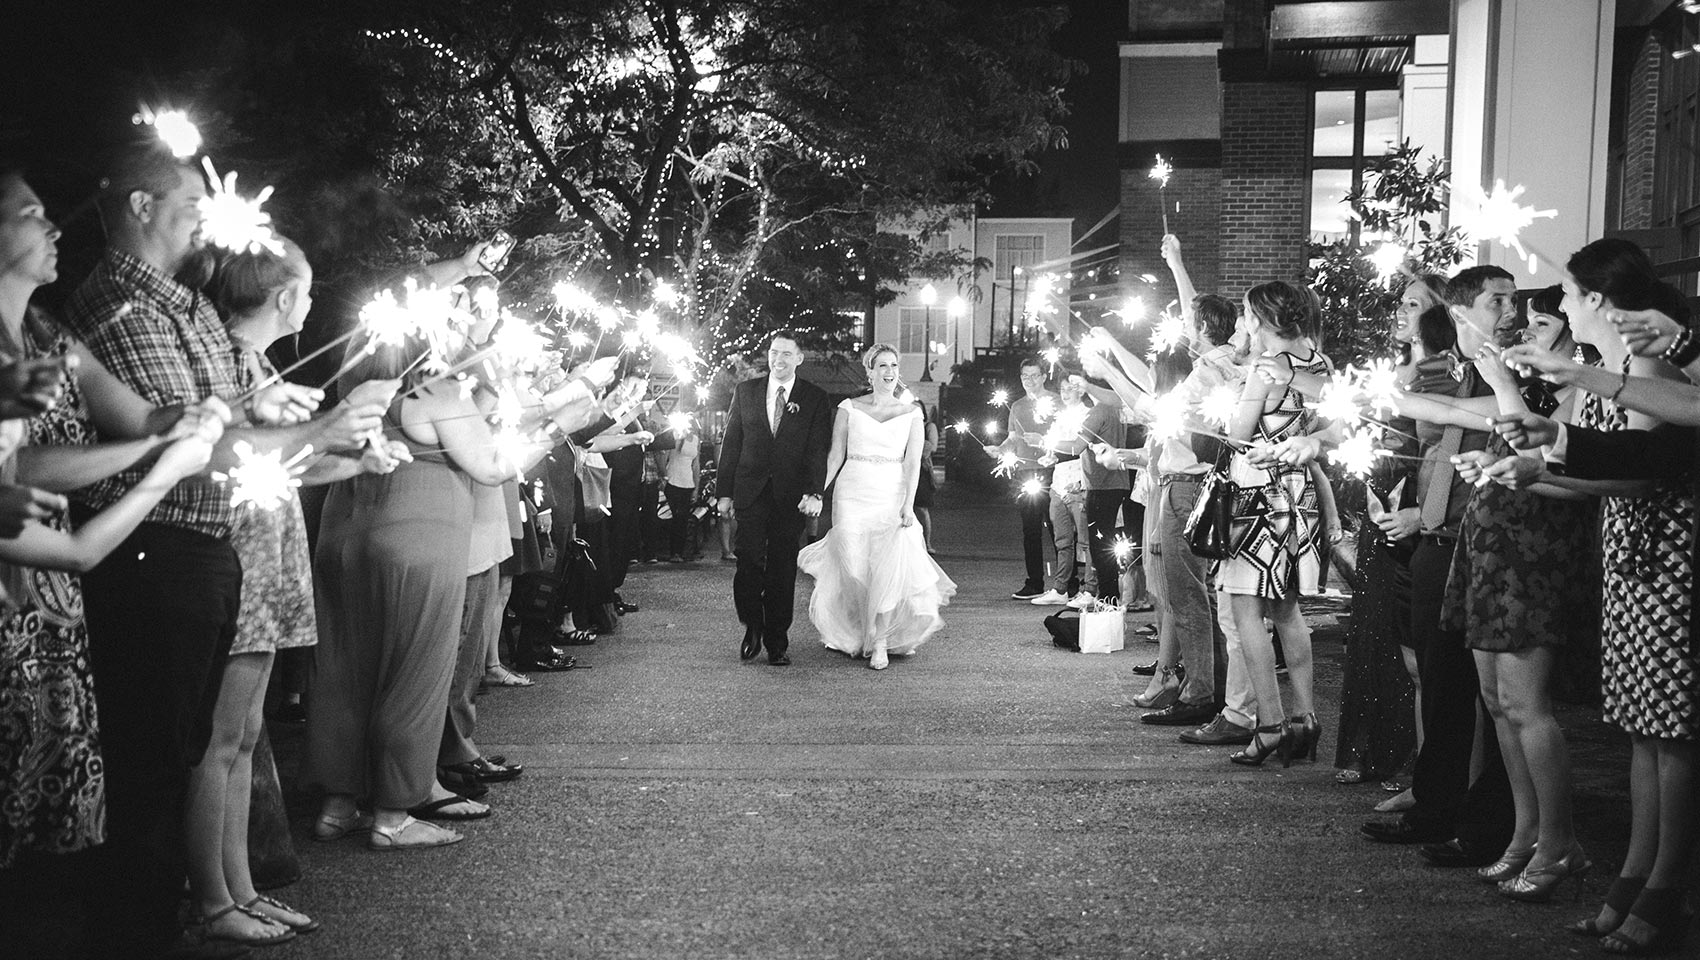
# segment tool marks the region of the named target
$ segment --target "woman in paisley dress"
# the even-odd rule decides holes
[[[1278,750],[1284,763],[1299,755],[1314,756],[1321,729],[1315,715],[1310,631],[1299,609],[1299,596],[1320,593],[1325,537],[1313,471],[1265,454],[1289,440],[1308,436],[1320,423],[1291,382],[1292,371],[1326,377],[1333,367],[1314,342],[1320,320],[1307,293],[1277,280],[1254,287],[1245,295],[1242,325],[1249,334],[1250,351],[1263,357],[1259,370],[1275,366],[1288,372],[1280,386],[1266,374],[1248,377],[1228,435],[1252,447],[1234,457],[1233,476],[1239,487],[1230,537],[1235,553],[1218,567],[1217,587],[1228,596],[1257,704],[1257,727],[1251,744],[1229,758],[1241,765],[1258,765]],[[1284,712],[1271,637],[1264,620],[1267,615],[1281,635],[1295,709],[1290,717]]]
[[[808,614],[826,646],[855,657],[868,657],[871,669],[885,670],[891,656],[909,656],[944,624],[938,613],[954,594],[957,586],[931,558],[913,510],[924,438],[923,411],[900,391],[897,350],[888,344],[875,344],[866,351],[863,361],[872,385],[871,395],[842,401],[836,414],[826,474],[832,491],[832,526],[826,537],[802,549],[798,568],[816,579]]]
[[[18,172],[0,173],[0,350],[6,362],[40,360],[67,371],[79,368],[66,354],[79,353],[81,375],[66,375],[56,405],[27,421],[7,420],[0,431],[5,453],[0,483],[37,487],[27,498],[39,522],[25,521],[19,534],[0,540],[0,784],[0,871],[8,875],[8,906],[13,888],[41,898],[63,877],[39,855],[66,854],[104,842],[105,792],[99,748],[97,704],[77,573],[90,568],[128,536],[179,479],[204,468],[223,423],[215,417],[165,412],[150,422],[162,428],[177,420],[170,434],[137,441],[95,444],[83,391],[128,391],[28,304],[35,289],[56,279],[58,229],[47,219],[42,202]],[[117,503],[73,532],[59,493],[125,469],[170,441],[143,481]],[[152,408],[130,393],[136,417],[152,417]]]

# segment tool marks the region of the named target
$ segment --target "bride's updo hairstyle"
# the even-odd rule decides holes
[[[877,342],[868,347],[864,352],[862,358],[864,368],[869,377],[870,391],[872,387],[872,372],[881,354],[891,353],[901,364],[901,355],[895,346],[889,343]],[[894,386],[893,397],[900,397],[908,388],[900,374]]]

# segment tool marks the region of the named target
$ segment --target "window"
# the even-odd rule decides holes
[[[1040,235],[1005,234],[994,237],[994,278],[1007,283],[1011,279],[1013,268],[1019,266],[1024,268],[1035,263],[1043,262],[1044,256],[1044,237]]]
[[[921,354],[927,352],[925,346],[928,333],[928,310],[923,307],[905,307],[900,309],[900,321],[898,349],[905,354]],[[931,318],[935,322],[944,319],[943,311],[935,311],[938,315]],[[935,340],[940,331],[936,330],[931,331]]]
[[[950,252],[953,248],[951,244],[951,238],[948,230],[944,230],[924,239],[917,238],[923,254],[941,254]]]
[[[1313,100],[1312,170],[1310,181],[1310,234],[1323,242],[1346,238],[1355,234],[1356,222],[1348,217],[1349,208],[1343,202],[1347,193],[1361,186],[1366,159],[1392,152],[1401,144],[1400,95],[1397,89],[1333,89],[1316,91]]]

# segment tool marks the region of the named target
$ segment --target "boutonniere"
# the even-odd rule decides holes
[[[786,411],[793,414],[798,413],[800,408],[796,402],[788,402],[785,407]]]

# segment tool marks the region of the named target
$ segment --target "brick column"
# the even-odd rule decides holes
[[[1304,244],[1308,188],[1307,173],[1311,137],[1308,87],[1303,83],[1230,80],[1224,76],[1222,108],[1222,153],[1218,292],[1236,299],[1252,286],[1270,280],[1299,281],[1305,268]]]
[[[1625,106],[1625,150],[1623,162],[1619,226],[1623,229],[1647,229],[1654,226],[1652,205],[1654,189],[1657,114],[1664,50],[1656,34],[1650,31],[1644,39],[1631,69]]]

